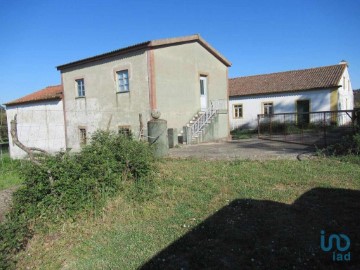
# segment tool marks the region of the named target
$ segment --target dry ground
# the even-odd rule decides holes
[[[309,146],[291,143],[280,142],[267,140],[262,140],[255,138],[245,139],[234,141],[205,143],[194,145],[182,145],[178,148],[170,149],[169,157],[180,158],[192,157],[201,158],[208,160],[214,160],[243,159],[258,160],[281,159],[296,159],[300,155],[307,153],[314,153],[315,149]]]

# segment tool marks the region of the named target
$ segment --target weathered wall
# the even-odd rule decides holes
[[[228,100],[227,87],[227,67],[197,42],[196,42],[160,48],[154,50],[155,79],[157,108],[162,114],[161,118],[167,120],[169,128],[176,128],[180,131],[183,127],[200,109],[200,75],[207,75],[208,104],[213,100]],[[217,122],[213,129],[206,138],[209,140],[227,137],[229,132],[228,123],[228,115],[226,111],[219,115]]]
[[[291,93],[272,94],[240,97],[230,97],[229,105],[230,119],[230,124],[231,130],[238,128],[247,128],[252,129],[257,127],[257,115],[262,113],[262,103],[267,102],[273,102],[274,108],[274,113],[285,113],[296,112],[296,100],[310,100],[310,112],[321,111],[327,111],[331,110],[330,104],[331,90],[329,89],[323,89],[325,90],[303,91]],[[243,104],[243,118],[237,119],[234,118],[233,104]]]
[[[41,148],[49,152],[57,152],[61,150],[65,150],[65,135],[64,122],[63,105],[62,101],[56,100],[54,101],[45,101],[28,104],[21,104],[7,107],[6,109],[8,125],[9,129],[8,130],[10,154],[12,158],[21,158],[26,156],[26,153],[15,145],[12,141],[10,133],[10,123],[14,118],[15,114],[17,114],[17,127],[19,140],[25,145],[29,147],[36,147]]]
[[[96,129],[106,129],[111,118],[110,130],[118,131],[118,126],[130,126],[132,131],[135,136],[139,136],[139,113],[142,113],[144,125],[146,128],[146,123],[150,118],[148,77],[147,68],[148,68],[147,55],[146,51],[139,51],[119,56],[118,56],[71,68],[62,71],[62,80],[64,88],[65,109],[66,113],[67,143],[67,147],[71,148],[76,150],[80,148],[80,140],[79,127],[86,127],[89,138]],[[130,91],[125,93],[118,93],[118,88],[116,71],[128,69],[129,73],[129,79]],[[85,84],[85,98],[78,98],[77,95],[75,80],[83,77]]]

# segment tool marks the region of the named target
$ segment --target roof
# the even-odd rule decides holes
[[[30,94],[20,98],[12,101],[5,104],[6,106],[10,106],[20,104],[29,103],[48,100],[58,100],[62,99],[63,89],[62,85],[58,85],[54,86],[49,86],[43,89]]]
[[[346,62],[342,62],[336,65],[305,69],[259,75],[234,78],[229,80],[229,88],[230,96],[241,96],[276,93],[289,92],[308,90],[330,88],[339,87],[339,82],[345,69],[347,66]]]
[[[163,39],[148,41],[140,43],[116,50],[102,54],[80,60],[68,63],[63,65],[57,66],[57,70],[62,70],[84,64],[89,63],[107,58],[132,52],[144,49],[149,49],[162,47],[183,44],[183,43],[198,42],[219,60],[227,66],[231,66],[230,62],[216,50],[202,38],[197,34],[193,35],[173,38]]]

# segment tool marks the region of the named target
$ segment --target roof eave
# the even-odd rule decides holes
[[[149,47],[154,48],[163,47],[171,45],[177,45],[181,44],[194,42],[198,42],[215,57],[228,67],[232,66],[230,61],[229,61],[215,49],[208,43],[198,34],[193,35],[181,37],[165,39],[151,41],[149,45]]]
[[[60,71],[73,67],[97,61],[124,54],[136,51],[143,49],[145,49],[149,46],[150,42],[151,41],[147,41],[147,42],[142,43],[132,46],[124,48],[110,52],[98,55],[80,60],[72,62],[62,65],[55,67]]]
[[[278,94],[287,93],[291,93],[303,91],[323,90],[329,89],[333,89],[341,87],[340,85],[338,85],[334,86],[318,87],[305,89],[291,90],[281,91],[271,92],[267,92],[248,94],[243,94],[229,95],[229,97],[243,97],[252,96],[265,95]]]
[[[87,58],[62,65],[55,67],[61,71],[73,67],[93,62],[124,54],[144,49],[150,49],[175,45],[186,43],[194,42],[198,42],[215,57],[229,68],[232,64],[223,56],[209,44],[197,34],[194,35],[181,37],[162,39],[149,41],[110,52]]]
[[[7,107],[19,105],[33,103],[37,103],[43,101],[49,101],[58,100],[62,100],[62,97],[59,96],[57,97],[46,98],[33,100],[26,101],[22,101],[16,102],[16,101],[2,104],[6,106],[6,110],[7,108]]]

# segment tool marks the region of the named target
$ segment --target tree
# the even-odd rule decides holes
[[[354,105],[356,108],[360,108],[360,89],[356,89],[358,90],[354,90]]]
[[[0,105],[0,143],[9,141],[8,140],[8,136],[7,123],[6,113],[5,108]]]

